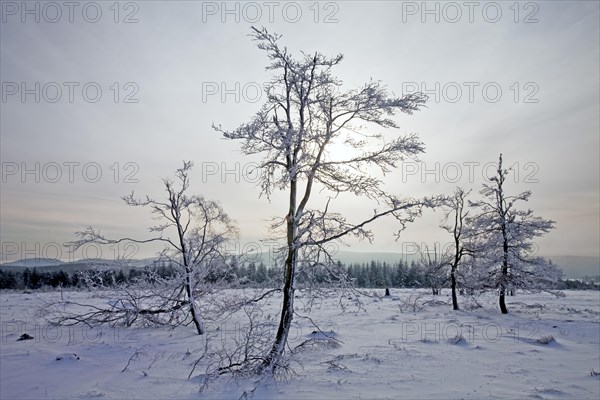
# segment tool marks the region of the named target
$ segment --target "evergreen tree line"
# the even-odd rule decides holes
[[[27,268],[21,271],[0,270],[0,289],[33,290],[39,289],[74,288],[84,288],[88,286],[112,286],[134,282],[145,281],[151,284],[160,279],[169,279],[177,276],[176,268],[170,265],[161,265],[142,268],[93,270],[66,272],[62,270],[50,272]],[[366,263],[353,263],[348,265],[338,262],[335,267],[336,275],[323,268],[315,268],[309,276],[301,274],[298,277],[298,285],[302,287],[312,282],[322,286],[338,283],[340,279],[346,279],[358,288],[431,288],[430,276],[421,263],[399,261],[395,263],[373,261]],[[206,278],[209,282],[221,280],[231,283],[233,287],[268,287],[279,286],[282,274],[281,267],[268,267],[262,262],[251,262],[243,264],[234,263],[219,276],[213,275]],[[593,289],[600,290],[600,286],[594,283],[593,278],[578,280],[561,280],[557,289]]]

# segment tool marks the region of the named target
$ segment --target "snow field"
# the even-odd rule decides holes
[[[296,303],[297,314],[289,339],[291,349],[309,339],[336,339],[320,346],[302,346],[290,359],[294,373],[282,380],[263,379],[254,392],[254,398],[318,399],[327,398],[376,398],[380,399],[423,398],[446,399],[469,398],[594,399],[600,397],[600,376],[592,376],[591,371],[600,372],[600,292],[567,291],[565,297],[557,298],[547,294],[521,294],[507,299],[510,314],[502,316],[497,308],[497,298],[490,293],[476,298],[481,307],[465,297],[459,297],[462,311],[451,311],[449,291],[433,297],[426,290],[392,289],[392,297],[383,297],[383,290],[374,291],[376,297],[360,296],[362,307],[354,307],[355,298],[344,297],[345,311],[340,310],[340,298],[333,293],[317,299],[310,311],[302,310],[309,294],[299,291]],[[48,301],[59,297],[59,293],[2,293],[0,297],[1,343],[0,365],[0,399],[47,398],[81,399],[100,398],[114,399],[127,398],[237,398],[256,387],[257,377],[232,377],[226,374],[212,382],[200,393],[205,365],[200,362],[189,380],[188,375],[203,351],[206,338],[198,337],[191,326],[130,328],[124,327],[51,326],[41,317],[39,311]],[[211,343],[232,343],[242,338],[247,321],[242,313],[238,313],[225,320],[207,323]],[[280,298],[274,295],[260,311],[260,322],[267,322],[260,335],[271,341],[277,327]],[[95,293],[67,292],[65,296],[83,303],[104,302]],[[34,336],[32,340],[16,341],[24,333]],[[307,316],[319,326],[320,332],[309,319],[300,316]],[[233,290],[220,295],[240,294]]]

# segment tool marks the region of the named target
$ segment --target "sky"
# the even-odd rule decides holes
[[[531,200],[525,205],[538,215],[556,221],[556,228],[538,241],[540,254],[598,256],[600,245],[600,120],[599,1],[474,2],[434,2],[356,1],[320,2],[79,1],[73,2],[2,1],[0,31],[0,76],[2,84],[0,119],[2,175],[0,201],[1,262],[36,257],[71,259],[132,255],[136,258],[151,257],[157,249],[150,246],[135,248],[89,249],[71,254],[61,245],[76,238],[73,233],[91,225],[110,237],[150,237],[147,227],[155,223],[147,209],[127,207],[119,197],[131,192],[162,198],[162,178],[171,176],[184,160],[194,161],[191,190],[219,202],[240,227],[239,251],[267,237],[269,219],[286,215],[285,194],[276,192],[270,201],[260,195],[251,171],[257,160],[241,154],[238,143],[225,140],[211,128],[213,122],[231,130],[248,121],[266,99],[259,87],[272,76],[265,68],[269,61],[248,37],[252,25],[283,35],[280,42],[294,53],[319,51],[327,55],[345,54],[344,61],[333,71],[348,88],[357,88],[371,79],[380,80],[396,95],[421,90],[430,96],[426,109],[396,118],[400,128],[382,132],[389,138],[416,132],[427,147],[419,162],[406,162],[384,178],[388,192],[412,197],[451,193],[457,185],[471,190],[474,201],[500,153],[513,169],[506,189],[510,193],[532,190]],[[442,211],[427,212],[405,230],[398,241],[393,238],[398,224],[392,219],[373,223],[374,243],[348,241],[350,251],[401,252],[414,244],[448,243],[451,237],[439,228]],[[350,195],[338,197],[335,209],[358,221],[378,205]]]

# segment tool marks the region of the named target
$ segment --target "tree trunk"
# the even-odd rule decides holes
[[[506,289],[502,288],[500,290],[499,300],[499,304],[500,308],[502,314],[507,314],[508,312],[508,310],[505,303],[505,290]]]
[[[274,368],[284,352],[292,322],[294,313],[295,271],[297,259],[297,250],[295,246],[296,230],[296,181],[292,180],[290,187],[290,205],[287,220],[287,257],[285,263],[285,273],[284,280],[282,309],[280,321],[274,343],[269,353],[263,363],[260,372],[266,368]]]
[[[506,228],[504,221],[502,225],[503,245],[503,260],[501,274],[502,272],[502,281],[500,289],[499,304],[502,314],[507,314],[508,310],[505,303],[506,286],[508,279],[508,266],[509,268],[508,259],[508,236]]]
[[[270,352],[263,364],[263,368],[270,367],[272,368],[276,362],[283,354],[293,319],[294,309],[294,293],[295,291],[294,282],[296,258],[294,249],[288,253],[285,265],[285,278],[283,290],[283,299],[281,317],[274,343]]]
[[[456,281],[455,270],[452,270],[451,275],[451,292],[452,298],[453,310],[459,310],[459,308],[457,299],[456,286]]]
[[[508,310],[505,303],[505,298],[506,292],[505,283],[502,283],[500,288],[499,303],[500,309],[502,314],[507,314]],[[505,256],[502,268],[502,276],[503,282],[506,282],[508,271],[507,256],[505,255]],[[507,249],[506,241],[505,244],[505,249]]]
[[[195,301],[191,279],[190,275],[191,271],[190,272],[188,268],[186,279],[185,286],[186,293],[190,304],[190,313],[192,317],[193,322],[198,334],[202,336],[205,332],[202,320],[201,321],[200,313],[197,308]]]
[[[194,287],[192,280],[192,267],[190,264],[189,256],[185,238],[185,229],[184,229],[180,219],[181,213],[181,209],[178,203],[174,200],[173,195],[169,189],[171,196],[171,212],[175,221],[178,233],[180,248],[179,250],[182,256],[183,265],[186,273],[184,283],[187,299],[189,303],[192,320],[199,335],[203,335],[205,332],[202,320],[201,319],[200,313],[196,305],[193,291]]]

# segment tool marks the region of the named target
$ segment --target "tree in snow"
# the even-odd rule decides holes
[[[458,273],[463,257],[470,255],[468,243],[470,241],[472,233],[470,232],[469,226],[465,223],[470,211],[465,210],[465,201],[470,192],[466,192],[460,187],[455,190],[453,197],[448,199],[448,209],[443,219],[441,227],[453,235],[453,244],[448,255],[449,271],[451,291],[452,302],[454,310],[459,310],[457,295]]]
[[[533,210],[520,210],[516,208],[518,203],[528,201],[531,195],[529,190],[513,196],[506,194],[505,189],[506,178],[510,171],[502,166],[503,159],[501,153],[495,175],[489,178],[489,183],[484,183],[480,192],[484,199],[468,203],[479,210],[477,214],[468,218],[468,223],[474,231],[476,238],[474,242],[476,254],[476,267],[482,271],[482,286],[498,290],[500,311],[504,314],[509,313],[504,300],[507,293],[516,289],[533,290],[550,289],[561,278],[561,272],[556,266],[545,259],[534,255],[535,251],[534,240],[548,232],[554,227],[554,221],[544,219],[533,215]]]
[[[399,113],[409,114],[420,109],[426,103],[426,96],[418,92],[400,97],[390,96],[381,82],[371,81],[356,89],[346,89],[330,71],[342,61],[342,54],[329,58],[317,52],[294,58],[288,49],[278,44],[280,36],[271,34],[265,29],[252,28],[251,38],[258,42],[258,48],[266,52],[271,62],[267,68],[276,74],[266,86],[267,101],[251,120],[231,132],[214,126],[225,138],[242,141],[242,152],[249,155],[259,154],[263,156],[260,184],[262,194],[269,198],[274,189],[287,192],[286,216],[276,220],[272,228],[280,230],[286,242],[282,252],[284,269],[283,298],[279,324],[272,347],[256,370],[275,369],[283,354],[294,315],[294,296],[298,271],[325,266],[336,267],[327,246],[350,235],[360,239],[372,240],[372,232],[367,229],[368,223],[385,216],[394,216],[400,223],[402,228],[418,216],[424,206],[433,206],[437,199],[401,199],[386,192],[383,187],[383,181],[373,174],[390,172],[403,158],[414,158],[425,150],[416,133],[386,141],[376,130],[399,127],[391,117]],[[375,201],[382,207],[360,221],[350,222],[342,215],[334,210],[334,201],[343,193],[348,193]],[[315,192],[327,194],[321,197],[314,196]]]
[[[96,308],[90,314],[70,316],[61,315],[59,319],[61,323],[96,322],[114,322],[125,319],[128,325],[139,317],[151,318],[153,322],[158,322],[162,315],[169,325],[192,321],[198,334],[202,335],[205,331],[204,322],[198,302],[197,294],[205,296],[218,289],[220,281],[214,277],[226,277],[227,260],[226,245],[237,233],[237,229],[219,204],[202,196],[188,194],[190,182],[188,173],[194,164],[185,161],[182,168],[177,169],[174,181],[170,179],[163,179],[167,199],[157,200],[147,197],[143,199],[136,199],[133,192],[122,199],[130,206],[149,208],[159,222],[148,229],[156,236],[143,240],[127,238],[110,239],[91,227],[77,233],[78,239],[70,244],[70,248],[74,251],[87,244],[114,245],[124,242],[143,243],[158,242],[166,244],[155,264],[175,266],[175,275],[165,277],[156,272],[152,278],[155,284],[152,288],[148,287],[148,279],[138,279],[121,286],[117,299],[110,302],[110,308]]]

